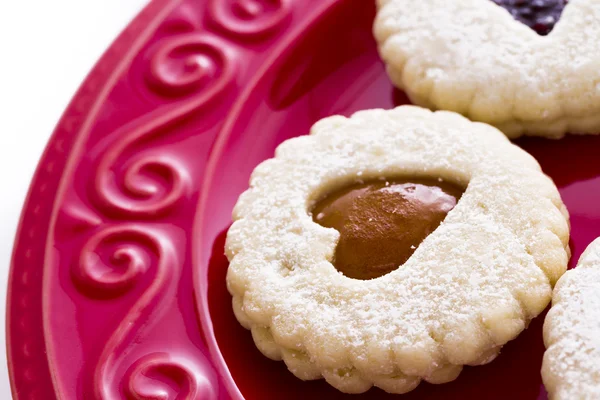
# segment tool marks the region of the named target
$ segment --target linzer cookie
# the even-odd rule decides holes
[[[379,45],[379,49],[393,83],[406,92],[414,103],[434,109],[442,109],[458,112],[472,119],[495,125],[511,138],[525,134],[558,138],[568,132],[594,134],[600,133],[600,65],[597,55],[600,51],[600,2],[595,0],[378,0],[379,11],[374,25],[374,33]]]
[[[580,399],[591,400],[600,398],[600,240],[596,240],[585,251],[575,269],[568,272],[559,280],[553,295],[553,305],[546,318],[544,326],[544,340],[547,348],[542,367],[542,378],[551,399],[562,400]]]
[[[537,162],[494,128],[449,112],[433,112],[409,105],[391,110],[360,111],[349,118],[334,116],[315,123],[310,135],[287,140],[277,149],[275,157],[256,167],[248,190],[240,196],[227,237],[226,252],[230,265],[226,279],[238,321],[251,331],[256,345],[267,357],[285,362],[291,372],[303,380],[323,378],[343,392],[360,394],[374,385],[394,394],[412,391],[422,380],[438,384],[456,379],[464,365],[480,365],[492,361],[506,342],[515,338],[549,303],[553,284],[567,268],[569,230],[568,215],[553,182],[542,173]]]

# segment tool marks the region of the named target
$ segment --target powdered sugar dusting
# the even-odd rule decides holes
[[[330,117],[315,124],[310,135],[289,140],[277,148],[276,157],[259,165],[251,176],[250,189],[241,195],[234,211],[234,222],[227,235],[226,252],[230,262],[227,279],[228,287],[234,298],[234,308],[240,322],[252,330],[256,345],[266,356],[283,360],[295,375],[305,380],[322,377],[343,392],[360,393],[375,385],[395,394],[412,390],[422,379],[439,384],[456,378],[465,364],[475,365],[492,361],[502,345],[516,337],[549,303],[552,285],[565,270],[568,259],[568,222],[559,208],[562,204],[557,190],[532,157],[509,142],[501,132],[489,126],[471,122],[458,115],[406,106],[387,111],[377,110],[360,111],[350,118]],[[365,281],[351,279],[338,272],[331,263],[339,235],[337,231],[317,225],[306,211],[325,194],[361,180],[404,177],[436,177],[468,187],[441,226],[426,238],[402,267],[377,279]]]
[[[579,399],[600,399],[600,239],[596,239],[585,251],[575,269],[566,273],[558,283],[553,296],[553,306],[545,320],[544,337],[547,349],[544,358],[542,373],[545,385],[552,399],[562,400]]]
[[[512,17],[508,11],[489,0],[379,0],[379,11],[374,24],[374,33],[391,79],[395,85],[406,91],[413,103],[431,108],[458,112],[472,119],[495,125],[510,137],[518,137],[524,134],[557,138],[568,132],[596,134],[600,131],[600,94],[593,89],[600,80],[600,70],[597,66],[596,56],[600,51],[600,3],[596,0],[571,0],[565,7],[561,18],[548,36],[542,37]]]

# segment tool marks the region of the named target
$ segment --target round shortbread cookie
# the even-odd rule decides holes
[[[596,239],[585,251],[575,269],[567,272],[557,283],[553,296],[553,305],[545,320],[544,327],[544,339],[546,347],[542,368],[543,380],[551,399],[568,400],[574,399],[591,400],[600,399],[600,239]]]
[[[379,9],[374,25],[374,34],[379,44],[379,49],[393,83],[407,93],[413,103],[431,108],[458,112],[473,120],[489,123],[501,129],[508,137],[515,138],[523,134],[559,138],[566,133],[599,134],[600,127],[600,2],[596,0],[571,0],[565,7],[560,19],[548,36],[541,36],[524,24],[513,18],[509,12],[490,0],[378,0]]]
[[[449,112],[433,112],[410,105],[390,110],[360,111],[351,117],[333,116],[314,124],[310,135],[287,140],[277,148],[275,157],[260,164],[251,175],[250,188],[240,196],[233,213],[233,223],[227,235],[226,253],[230,263],[226,280],[238,321],[251,332],[257,347],[269,358],[284,361],[292,373],[304,380],[323,378],[343,392],[360,393],[375,385],[393,394],[413,390],[421,380],[439,384],[456,378],[464,365],[481,365],[493,360],[504,343],[515,338],[549,303],[553,284],[564,273],[569,257],[569,217],[553,182],[543,174],[534,158],[510,142],[499,130]],[[332,263],[340,233],[313,222],[310,210],[325,195],[355,182],[381,178],[428,177],[453,182],[467,189],[439,227],[426,237],[401,267],[379,278],[368,280],[351,279],[336,270]]]

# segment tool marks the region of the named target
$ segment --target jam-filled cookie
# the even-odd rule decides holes
[[[585,251],[575,269],[567,272],[557,283],[553,296],[553,305],[546,318],[544,325],[544,339],[547,350],[544,356],[542,371],[543,380],[551,399],[564,400],[578,399],[585,400],[600,399],[600,239],[596,239]]]
[[[542,173],[537,162],[492,126],[471,122],[459,115],[407,106],[389,110],[360,111],[349,118],[334,116],[314,124],[310,135],[288,140],[278,147],[275,157],[260,164],[251,175],[250,188],[239,197],[227,237],[226,253],[230,263],[227,279],[237,320],[251,331],[256,345],[269,358],[284,361],[291,372],[304,381],[322,377],[344,393],[364,392],[374,385],[394,394],[413,390],[422,379],[436,384],[454,380],[464,365],[479,365],[492,361],[506,342],[514,338],[549,304],[553,283],[564,273],[568,259],[569,218],[554,183]]]
[[[379,11],[374,24],[374,33],[379,45],[379,49],[393,83],[406,92],[414,103],[434,109],[455,111],[475,120],[493,124],[513,139],[523,134],[559,138],[567,132],[593,134],[600,132],[600,1],[594,0],[378,0]]]

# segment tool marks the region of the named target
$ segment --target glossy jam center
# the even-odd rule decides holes
[[[352,278],[366,280],[382,276],[396,269],[406,262],[423,240],[439,226],[449,211],[453,209],[460,198],[464,190],[458,186],[435,179],[398,179],[385,181],[375,181],[346,187],[329,195],[318,203],[312,211],[313,220],[323,226],[336,229],[340,235],[333,262],[334,266],[345,275]]]
[[[558,21],[568,0],[490,0],[508,10],[515,19],[523,23],[531,28],[541,35],[546,35],[551,32],[555,25]]]

